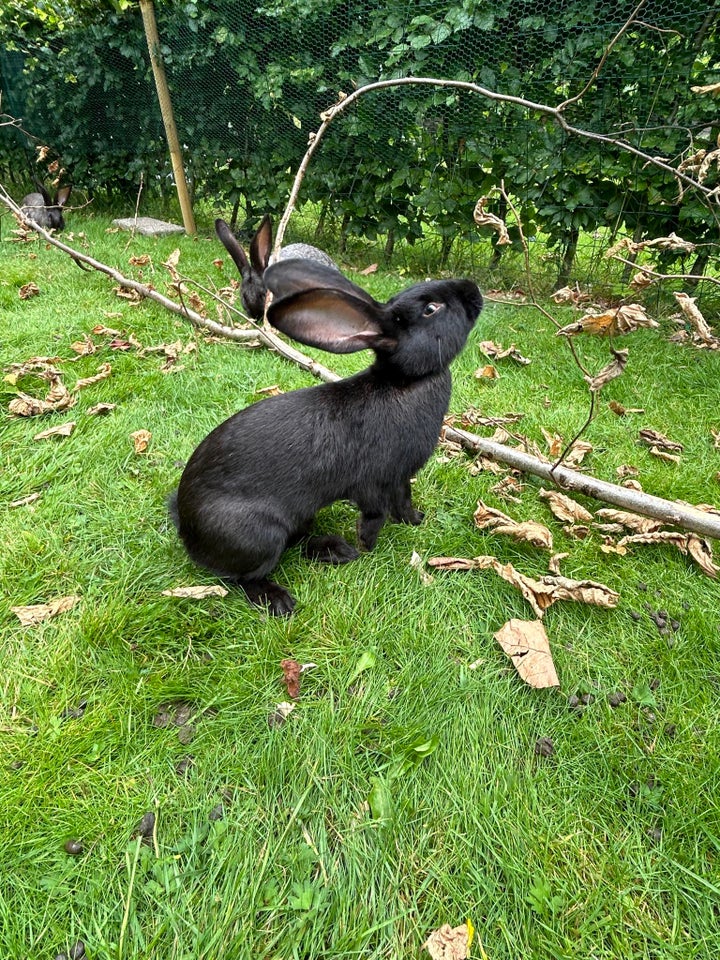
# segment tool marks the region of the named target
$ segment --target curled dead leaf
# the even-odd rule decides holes
[[[19,287],[18,294],[21,300],[26,300],[40,294],[40,290],[36,283],[31,281]]]
[[[83,340],[76,341],[70,344],[70,349],[80,356],[83,356],[93,354],[97,351],[97,346],[91,338],[86,335]]]
[[[597,314],[589,312],[578,320],[556,331],[558,336],[572,336],[580,334],[588,334],[598,336],[617,336],[627,334],[641,328],[657,328],[659,323],[647,315],[644,307],[640,304],[628,304]]]
[[[74,392],[84,389],[110,377],[112,373],[112,368],[110,363],[105,362],[98,367],[98,373],[90,377],[78,379],[73,389]]]
[[[612,350],[613,360],[598,372],[594,377],[586,376],[584,378],[592,392],[599,392],[605,385],[623,374],[628,360],[629,350]]]
[[[141,429],[130,434],[130,438],[133,443],[135,454],[141,454],[146,452],[152,436],[151,432],[145,429]]]
[[[555,575],[560,575],[560,562],[565,559],[570,555],[568,552],[561,552],[553,555],[548,562],[548,567],[551,573]]]
[[[68,409],[76,403],[76,399],[71,394],[65,386],[58,372],[53,370],[46,370],[37,374],[40,378],[51,382],[51,387],[44,401],[21,392],[9,403],[8,408],[11,413],[17,416],[30,417]]]
[[[480,529],[490,529],[501,535],[508,535],[520,541],[524,541],[539,548],[551,550],[553,545],[552,535],[549,529],[543,525],[534,521],[518,522],[501,511],[487,506],[482,501],[478,501],[478,506],[474,514],[475,525]]]
[[[640,440],[649,446],[653,446],[661,450],[676,452],[682,452],[684,448],[682,444],[671,440],[660,432],[648,427],[640,429],[639,434]]]
[[[700,537],[694,533],[685,533],[678,531],[662,531],[626,536],[617,545],[624,547],[638,545],[671,545],[685,555],[689,555],[707,576],[716,579],[720,568],[714,562],[712,546],[708,540]]]
[[[17,616],[23,626],[33,626],[52,618],[71,609],[80,601],[81,597],[74,595],[55,599],[46,604],[39,604],[27,606],[17,606],[11,607],[11,611]]]
[[[543,624],[540,620],[530,621],[512,619],[493,635],[511,661],[521,678],[530,686],[537,689],[560,686],[550,650],[549,641]]]
[[[474,933],[472,925],[469,920],[466,924],[453,928],[449,924],[445,924],[431,934],[423,945],[430,955],[431,960],[465,960],[469,957],[469,953]]]
[[[143,254],[141,255],[134,255],[129,258],[129,265],[134,266],[145,266],[151,263],[151,258],[149,254]]]
[[[489,227],[498,234],[498,238],[496,242],[496,246],[510,245],[511,241],[505,222],[498,216],[487,211],[486,207],[489,201],[489,196],[483,196],[477,202],[473,214],[473,218],[476,224],[481,227]]]
[[[540,498],[547,500],[550,508],[555,517],[563,522],[591,522],[593,518],[591,513],[567,495],[555,490],[541,488],[539,491]]]
[[[492,365],[486,365],[477,369],[476,369],[473,375],[475,379],[483,380],[484,379],[499,379],[499,374],[496,368]]]
[[[527,365],[531,363],[530,359],[525,357],[519,352],[514,344],[507,348],[503,348],[502,346],[491,341],[484,341],[480,343],[480,348],[489,358],[499,360],[509,357],[521,365]]]
[[[516,587],[530,604],[538,618],[542,619],[545,609],[559,600],[570,600],[613,609],[617,604],[620,595],[600,582],[586,580],[580,581],[553,575],[546,575],[537,580],[521,574],[510,564],[502,564],[497,558],[490,556],[481,556],[470,560],[462,558],[431,558],[428,562],[429,566],[447,570],[478,570],[491,569],[502,578]]]
[[[7,506],[11,509],[29,505],[37,501],[41,496],[40,492],[36,492],[27,496],[10,502]]]
[[[663,521],[650,517],[643,516],[635,513],[607,508],[602,508],[596,511],[596,516],[607,522],[621,525],[622,528],[638,533],[649,533],[659,530],[663,525]]]
[[[67,437],[72,434],[76,426],[76,422],[72,421],[67,422],[45,430],[37,434],[33,438],[33,440],[37,441],[46,439],[57,436]]]
[[[223,597],[227,595],[228,590],[220,585],[215,584],[213,585],[199,585],[183,587],[178,587],[162,591],[162,595],[171,597],[182,598],[202,599],[207,597],[214,596]]]
[[[426,570],[421,556],[415,551],[413,551],[410,561],[410,567],[418,571],[422,584],[426,586],[430,585],[433,581],[432,575],[428,574]]]
[[[696,304],[696,299],[683,292],[674,292],[673,295],[699,338],[706,343],[711,343],[717,339]]]
[[[89,416],[106,415],[116,408],[117,404],[113,403],[99,403],[87,409],[87,415]]]

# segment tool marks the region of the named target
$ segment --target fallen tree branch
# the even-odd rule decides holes
[[[510,447],[488,440],[466,431],[446,426],[443,433],[446,438],[460,444],[469,451],[481,454],[515,469],[538,476],[563,490],[570,490],[642,515],[655,518],[698,534],[720,540],[720,517],[694,508],[600,480],[561,466],[554,467],[552,463],[543,461]]]
[[[186,306],[131,278],[125,277],[120,271],[77,250],[62,242],[38,224],[24,216],[20,208],[11,198],[4,187],[0,184],[0,201],[13,212],[25,228],[31,227],[48,243],[70,256],[80,266],[89,267],[108,276],[123,288],[135,291],[144,298],[154,301],[169,311],[186,318],[195,326],[206,330],[215,335],[240,342],[256,339],[272,350],[280,354],[319,378],[328,382],[339,379],[338,375],[323,365],[306,356],[270,330],[260,326],[244,329],[230,327],[202,316]]]

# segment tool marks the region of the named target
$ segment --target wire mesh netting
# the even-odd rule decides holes
[[[691,90],[717,80],[719,61],[716,3],[681,4],[674,0],[538,0],[390,2],[386,0],[271,0],[258,7],[244,0],[155,4],[161,43],[187,173],[196,207],[221,211],[245,228],[285,206],[294,175],[323,112],[342,95],[377,80],[422,77],[472,82],[505,97],[553,106],[584,92],[565,112],[576,128],[604,135],[674,164],[715,148],[719,128],[713,97]],[[334,121],[311,163],[299,198],[309,205],[319,230],[333,230],[341,245],[354,237],[381,241],[388,256],[399,240],[414,244],[430,236],[441,268],[459,243],[478,246],[478,255],[493,264],[504,254],[494,233],[473,223],[473,210],[478,197],[489,195],[488,209],[505,219],[509,203],[521,217],[526,237],[545,241],[561,280],[570,274],[580,238],[627,232],[637,238],[678,233],[700,245],[716,240],[716,219],[706,199],[689,190],[681,197],[677,179],[617,144],[568,133],[550,117],[527,104],[447,87],[403,85],[368,93]],[[142,177],[145,205],[172,193],[172,179],[140,12],[135,5],[119,11],[109,3],[84,6],[59,29],[7,17],[1,22],[6,42],[1,61],[4,111],[22,120],[22,129],[0,129],[0,164],[11,181],[26,183],[36,171],[35,143],[49,143],[69,180],[99,200],[134,202]],[[702,247],[695,269],[705,269],[712,248]],[[509,249],[518,248],[518,230],[511,227]]]

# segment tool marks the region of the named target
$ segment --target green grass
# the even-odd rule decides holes
[[[208,341],[155,304],[128,305],[100,274],[83,272],[53,248],[0,245],[0,353],[3,365],[37,356],[72,357],[69,346],[100,322],[135,335],[144,346],[179,340],[198,343],[179,372],[163,374],[161,355],[108,350],[61,365],[68,386],[110,361],[112,377],[84,391],[70,411],[34,419],[11,418],[6,407],[18,388],[3,382],[1,419],[0,696],[0,957],[46,960],[82,939],[91,959],[213,960],[217,958],[416,958],[431,929],[471,918],[489,960],[527,958],[710,958],[716,956],[720,921],[720,697],[719,586],[669,547],[646,547],[624,557],[602,555],[599,535],[571,541],[536,495],[539,482],[529,476],[520,506],[497,500],[491,474],[469,475],[466,461],[432,458],[416,482],[416,499],[427,513],[423,526],[386,526],[372,555],[333,569],[288,550],[276,575],[299,599],[291,621],[268,619],[237,594],[193,602],[161,596],[168,587],[214,581],[188,561],[166,515],[165,501],[190,453],[211,427],[273,383],[292,390],[312,378],[267,352]],[[605,390],[587,437],[594,445],[589,472],[612,481],[620,464],[635,464],[647,492],[694,502],[720,501],[720,457],[709,431],[718,428],[719,355],[668,344],[666,325],[629,337],[629,370]],[[532,310],[488,304],[455,373],[454,413],[474,405],[490,416],[521,410],[520,430],[542,445],[541,426],[569,438],[586,418],[587,394],[580,374],[548,321]],[[533,618],[521,596],[491,573],[436,573],[428,586],[409,565],[410,556],[492,554],[533,576],[547,571],[547,555],[472,527],[478,497],[522,519],[535,518],[551,526],[566,576],[601,580],[622,595],[616,611],[558,602],[544,617],[563,688],[536,692],[522,685],[492,637],[509,617]],[[232,276],[228,258],[222,275],[211,265],[220,245],[211,239],[150,240],[105,233],[105,221],[73,216],[90,254],[135,274],[127,258],[148,252],[156,268],[142,267],[143,278],[164,289],[163,258],[180,245],[182,272],[216,284]],[[267,717],[284,695],[279,662],[286,656],[318,666],[303,676],[301,700],[285,725],[270,728]],[[527,368],[500,361],[501,378],[488,385],[473,378],[484,338],[517,345],[534,362]],[[36,627],[22,627],[9,608],[70,594],[83,598],[74,609]],[[637,444],[637,430],[647,424],[686,444],[680,466],[662,464]],[[194,740],[182,744],[176,728],[153,725],[160,706],[181,701],[193,704]],[[355,508],[339,503],[323,513],[318,525],[354,536]],[[669,645],[642,607],[665,608],[682,626]],[[380,299],[407,282],[380,272],[360,280]],[[132,839],[135,824],[150,809],[157,813],[155,843]],[[78,424],[72,437],[33,441],[37,432],[70,419]],[[581,350],[594,370],[607,361],[607,344],[585,341]],[[148,454],[136,455],[128,435],[142,427],[153,432]],[[344,373],[361,367],[367,357],[320,358]],[[646,412],[620,420],[606,407],[610,398]],[[119,404],[108,417],[89,418],[86,409],[102,400]],[[554,757],[537,758],[533,746],[541,735],[555,741]],[[582,714],[568,710],[567,696],[593,694]],[[16,291],[33,279],[42,294],[23,302]],[[73,858],[62,847],[70,837],[83,841],[84,853]],[[42,496],[30,506],[9,508],[10,502],[34,493]],[[624,690],[629,701],[612,710],[607,695]],[[39,394],[39,382],[29,377],[20,387]],[[61,716],[87,700],[82,717]],[[222,801],[224,819],[208,816]]]

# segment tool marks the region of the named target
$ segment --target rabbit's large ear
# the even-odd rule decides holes
[[[249,250],[250,254],[250,260],[255,270],[261,275],[263,274],[268,265],[272,249],[272,222],[269,214],[266,214],[263,219],[251,242]]]
[[[350,281],[338,269],[316,261],[298,258],[279,261],[268,268],[264,275],[264,283],[277,299],[284,298],[303,291],[321,289],[342,291],[378,309],[380,305],[364,290]]]
[[[232,232],[228,224],[223,219],[215,219],[215,225],[216,235],[230,255],[242,277],[245,278],[251,271],[250,263],[243,249]]]
[[[378,308],[346,291],[334,289],[316,288],[302,291],[274,300],[267,312],[268,321],[279,330],[298,342],[334,353],[348,353],[366,349],[393,349],[396,344],[395,340],[386,336],[380,323],[380,313]]]
[[[55,204],[59,207],[64,206],[69,198],[71,192],[72,186],[64,186],[58,190],[55,199]]]
[[[35,182],[38,189],[43,198],[44,204],[46,206],[53,206],[53,201],[45,186],[42,182],[35,178]]]

